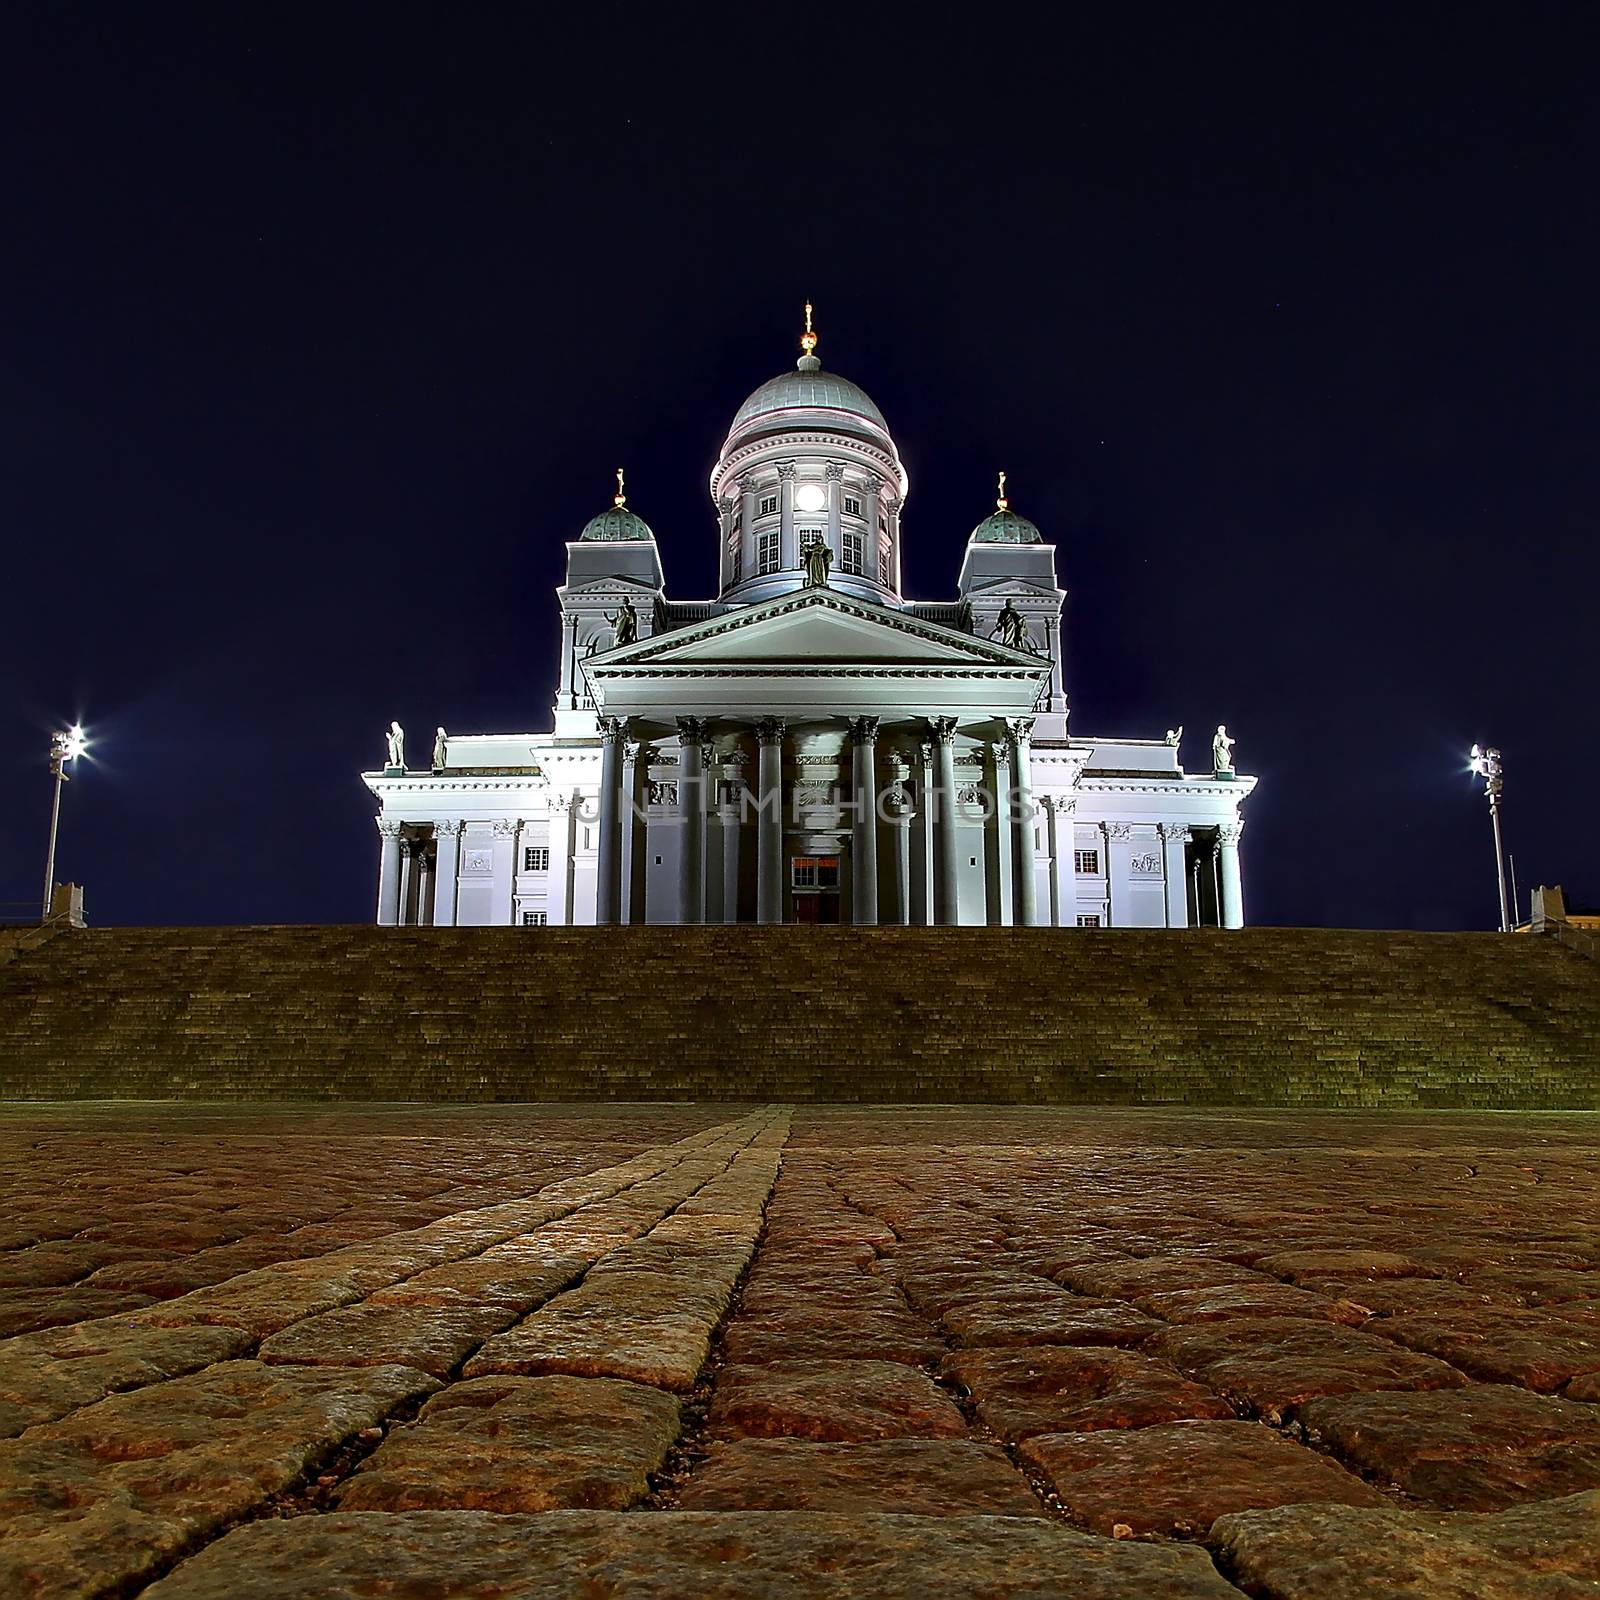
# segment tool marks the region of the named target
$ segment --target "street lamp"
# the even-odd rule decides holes
[[[1470,768],[1477,775],[1483,777],[1492,820],[1498,881],[1501,927],[1503,933],[1512,930],[1501,836],[1500,801],[1503,786],[1501,752],[1497,749],[1473,744],[1470,757]]]
[[[55,859],[62,785],[70,779],[64,767],[83,753],[88,744],[82,726],[75,724],[65,732],[56,732],[51,735],[50,766],[54,788],[41,921],[49,921],[53,896]]]

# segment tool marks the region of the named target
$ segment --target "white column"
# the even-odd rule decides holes
[[[648,832],[649,768],[657,753],[648,742],[629,740],[625,746],[624,791],[630,802],[628,811],[623,820],[623,879],[625,886],[622,898],[621,918],[630,924],[643,924],[648,919],[646,908],[650,843]]]
[[[1130,925],[1129,891],[1131,876],[1131,825],[1125,822],[1107,822],[1101,824],[1105,841],[1105,858],[1108,904],[1108,924],[1114,927]]]
[[[956,794],[953,748],[957,722],[955,717],[935,717],[930,720],[934,738],[935,768],[936,774],[933,794],[935,847],[934,920],[939,925],[956,925],[959,921],[959,883]]]
[[[1217,842],[1221,900],[1221,921],[1224,928],[1237,929],[1244,927],[1244,917],[1239,843],[1243,825],[1237,821],[1220,825],[1217,830]]]
[[[869,472],[866,476],[866,489],[863,501],[863,510],[866,527],[866,549],[870,573],[876,574],[881,539],[878,524],[880,512],[880,501],[884,480],[875,474]]]
[[[922,743],[918,745],[916,789],[918,800],[907,831],[910,861],[909,886],[909,920],[912,925],[927,926],[931,919],[932,838],[931,834],[933,753],[931,743]]]
[[[410,925],[416,920],[413,895],[416,859],[418,850],[415,842],[403,836],[400,841],[400,873],[397,912],[397,925]]]
[[[552,793],[548,799],[550,847],[550,872],[548,893],[549,919],[550,925],[568,925],[571,921],[572,867],[573,853],[573,811],[571,794]]]
[[[703,848],[703,827],[704,823],[702,745],[707,733],[707,720],[697,717],[681,717],[676,720],[679,738],[678,815],[680,826],[677,914],[674,920],[681,925],[700,924],[704,919]]]
[[[903,502],[896,496],[890,496],[886,503],[889,528],[888,535],[891,545],[892,556],[891,571],[892,586],[897,594],[901,589],[901,551],[899,517]]]
[[[459,863],[459,837],[462,825],[458,819],[436,819],[434,823],[436,850],[433,921],[435,926],[454,926],[456,921],[456,904]]]
[[[754,575],[757,569],[756,555],[757,547],[754,531],[757,512],[757,495],[753,479],[747,473],[738,480],[741,499],[741,527],[740,534],[742,557],[741,566],[742,578],[746,579]]]
[[[434,869],[433,860],[424,841],[418,840],[413,845],[417,876],[416,923],[420,926],[432,926],[434,917]]]
[[[886,792],[884,809],[888,820],[886,840],[890,862],[888,906],[880,908],[881,920],[894,925],[906,925],[911,919],[910,893],[911,826],[902,774],[898,769]]]
[[[878,902],[876,741],[880,719],[872,717],[858,717],[849,722],[849,735],[852,747],[852,881],[851,886],[852,920],[855,924],[874,925],[879,921]],[[836,504],[838,483],[830,482],[830,498]]]
[[[794,514],[794,504],[796,464],[792,461],[779,462],[778,469],[780,480],[780,567],[784,570],[796,568],[799,564]]]
[[[984,801],[983,831],[985,920],[988,925],[1011,926],[1017,920],[1013,913],[1012,838],[1006,801],[1009,784],[1009,760],[1005,743],[985,743],[982,748],[986,763],[979,789]]]
[[[625,722],[620,718],[600,717],[599,723],[602,740],[602,763],[599,799],[599,831],[597,855],[597,924],[614,925],[621,920],[621,807],[622,749],[626,731]]]
[[[1161,823],[1158,829],[1163,842],[1166,925],[1170,928],[1182,928],[1188,926],[1188,876],[1186,870],[1186,848],[1191,836],[1189,828],[1181,824]]]
[[[722,885],[723,893],[722,922],[735,925],[739,920],[740,863],[744,782],[745,752],[739,749],[730,756],[731,775],[727,797],[720,806],[722,838]]]
[[[576,642],[577,616],[573,613],[562,611],[560,678],[558,689],[558,706],[564,709],[575,709],[577,704],[575,683],[577,674],[577,651]]]
[[[512,926],[514,919],[514,886],[518,863],[516,855],[521,824],[519,819],[499,819],[493,822],[493,875],[491,895],[490,926]]]
[[[759,742],[758,795],[757,921],[766,925],[783,922],[784,902],[783,863],[782,766],[785,722],[778,718],[764,718],[754,724]]]
[[[1011,828],[1012,904],[1014,925],[1034,926],[1038,924],[1035,856],[1035,824],[1031,785],[1031,757],[1030,742],[1033,720],[1028,718],[1008,719],[1006,726],[1006,745],[1009,769],[1006,802]]]
[[[380,817],[375,819],[380,837],[380,863],[376,921],[379,926],[395,926],[398,921],[400,882],[400,849],[401,823],[392,819]]]
[[[839,570],[843,570],[843,550],[841,534],[841,506],[843,467],[836,463],[828,463],[825,468],[827,503],[826,538],[835,558]],[[870,546],[864,542],[864,548],[870,552]]]

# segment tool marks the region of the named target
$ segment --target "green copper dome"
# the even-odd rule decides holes
[[[810,409],[842,411],[865,419],[886,430],[886,422],[875,403],[855,383],[819,369],[810,371],[797,370],[783,373],[764,384],[748,397],[737,413],[732,426],[735,431],[754,419],[779,411]]]
[[[608,541],[638,541],[654,539],[653,531],[639,516],[625,506],[614,505],[589,521],[580,534],[580,540],[593,542]]]
[[[1040,531],[1030,520],[1009,509],[995,511],[978,525],[971,534],[972,541],[1015,544],[1034,544],[1043,542]]]

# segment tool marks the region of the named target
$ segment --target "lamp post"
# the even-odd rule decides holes
[[[53,895],[55,859],[62,785],[70,779],[64,767],[83,753],[87,742],[82,728],[75,723],[68,731],[51,734],[50,765],[53,782],[53,798],[46,867],[41,922],[49,920]]]
[[[1471,771],[1485,779],[1485,792],[1489,805],[1493,827],[1500,910],[1500,928],[1503,933],[1511,931],[1511,909],[1508,902],[1504,855],[1502,845],[1500,815],[1500,800],[1503,786],[1501,753],[1498,749],[1474,744],[1470,755]]]

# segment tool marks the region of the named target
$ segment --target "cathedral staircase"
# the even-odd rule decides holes
[[[1425,1107],[1600,1108],[1600,967],[1551,940],[1528,936],[1288,930],[1203,931],[779,928],[460,929],[268,927],[189,930],[68,930],[0,965],[0,1099],[568,1101],[669,1099]]]

